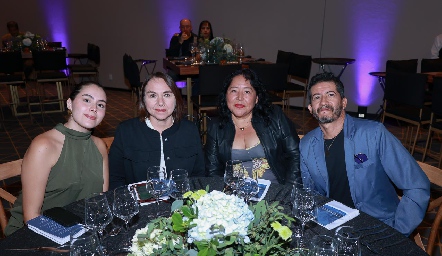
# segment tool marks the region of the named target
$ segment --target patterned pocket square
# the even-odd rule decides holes
[[[362,153],[360,153],[355,155],[354,154],[354,159],[356,163],[361,164],[367,161],[368,159],[366,155]]]

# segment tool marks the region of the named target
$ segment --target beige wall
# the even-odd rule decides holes
[[[369,100],[369,112],[376,112],[382,99],[382,92],[375,78],[368,75],[369,71],[384,70],[386,59],[428,58],[431,45],[434,37],[442,32],[442,21],[440,17],[442,1],[438,0],[417,1],[413,0],[327,0],[283,0],[279,1],[257,0],[190,1],[164,0],[96,1],[76,0],[69,1],[49,0],[32,1],[16,0],[3,2],[0,12],[0,34],[6,33],[5,23],[10,20],[17,20],[22,31],[30,31],[52,40],[51,28],[59,26],[62,31],[68,31],[67,47],[69,52],[86,52],[86,43],[91,42],[101,46],[100,82],[106,87],[127,88],[124,83],[122,65],[122,57],[125,52],[137,58],[159,59],[156,70],[162,70],[162,58],[173,32],[177,32],[180,18],[189,17],[192,21],[196,33],[200,20],[207,19],[211,21],[216,36],[224,36],[245,44],[247,54],[275,62],[278,49],[320,57],[320,52],[323,17],[325,4],[325,25],[322,52],[322,57],[351,57],[357,59],[355,64],[349,66],[342,77],[349,100],[348,110],[356,111],[358,103],[354,96],[361,87],[373,88],[366,93]],[[318,65],[312,64],[312,75],[319,71]],[[294,100],[293,104],[299,105],[300,101]],[[114,79],[109,80],[110,73]],[[56,21],[61,19],[65,24]],[[332,71],[340,71],[333,67]]]

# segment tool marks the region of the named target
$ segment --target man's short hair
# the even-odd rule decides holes
[[[312,77],[309,84],[307,89],[308,93],[309,102],[311,103],[311,88],[315,85],[321,82],[333,82],[336,86],[337,92],[340,94],[341,98],[345,98],[344,90],[344,86],[341,80],[332,73],[330,72],[326,72],[322,73],[319,73]]]

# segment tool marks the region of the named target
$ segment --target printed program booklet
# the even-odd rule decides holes
[[[70,240],[70,233],[75,234],[74,237],[81,236],[86,230],[82,225],[78,224],[74,225],[70,227],[65,227],[51,219],[41,215],[30,220],[26,223],[29,229],[61,245],[64,244]]]
[[[330,230],[335,228],[354,218],[359,215],[359,210],[351,208],[337,201],[333,200],[333,201],[327,203],[323,205],[318,207],[317,211],[317,215],[316,222],[320,225]]]
[[[269,189],[271,182],[271,181],[264,179],[258,179],[259,192],[253,197],[249,199],[252,201],[260,201],[264,198],[266,194]]]

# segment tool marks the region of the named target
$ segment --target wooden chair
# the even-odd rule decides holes
[[[433,210],[438,207],[439,207],[434,220],[431,227],[430,234],[427,245],[426,252],[430,255],[432,255],[439,227],[441,223],[442,217],[442,206],[441,208],[442,200],[442,196],[431,200],[427,209],[427,213]],[[438,168],[422,162],[418,161],[419,165],[426,174],[432,184],[442,187],[442,170]],[[417,244],[420,244],[419,240]],[[415,239],[416,241],[416,236]]]
[[[6,179],[21,175],[21,169],[22,159],[12,161],[1,164],[0,165],[0,180],[4,181]],[[3,200],[0,200],[0,213],[0,225],[2,229],[3,233],[8,221],[5,210],[3,206]],[[16,197],[2,188],[0,188],[0,199],[3,199],[9,202],[11,206],[15,202],[16,198]]]
[[[110,148],[112,143],[114,139],[114,137],[104,137],[106,138],[101,138],[105,143],[106,144],[107,152],[109,153]]]

